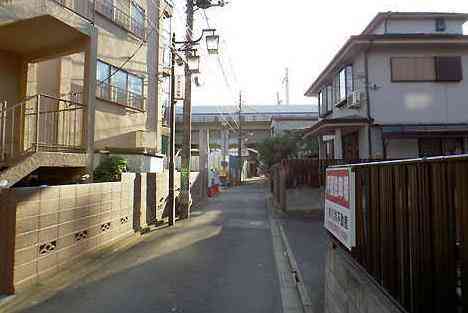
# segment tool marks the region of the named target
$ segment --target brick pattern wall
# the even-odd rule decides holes
[[[325,268],[325,313],[403,313],[405,312],[378,287],[372,282],[364,271],[355,265],[354,261],[339,247],[334,248],[330,242],[327,252],[327,256]]]
[[[124,174],[121,182],[109,183],[59,186],[39,188],[21,188],[15,189],[17,203],[16,238],[14,276],[15,286],[39,282],[43,276],[65,269],[68,263],[86,253],[103,246],[115,240],[133,234],[133,207],[135,174]]]

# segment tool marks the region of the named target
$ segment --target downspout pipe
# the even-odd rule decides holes
[[[368,139],[369,155],[369,159],[372,159],[373,153],[372,144],[371,131],[372,123],[370,106],[371,106],[370,90],[369,81],[369,72],[368,67],[369,69],[368,58],[368,53],[370,50],[373,42],[371,41],[369,45],[369,46],[364,53],[365,69],[365,80],[367,104],[367,117],[369,121],[368,122]]]

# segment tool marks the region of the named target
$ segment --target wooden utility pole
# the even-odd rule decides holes
[[[238,184],[241,185],[242,181],[242,92],[240,92],[239,95],[239,112],[238,116],[239,122],[239,126],[238,145]]]
[[[191,160],[191,117],[192,113],[191,94],[192,85],[191,82],[191,73],[187,64],[185,64],[185,96],[183,110],[183,136],[181,160],[181,187],[179,199],[180,200],[181,216],[183,218],[188,218],[190,215],[190,182]],[[187,12],[186,23],[186,39],[187,45],[185,54],[186,54],[187,59],[192,52],[192,42],[194,11],[194,4],[193,0],[187,0],[186,8]]]

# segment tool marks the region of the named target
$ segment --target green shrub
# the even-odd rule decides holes
[[[121,180],[121,174],[127,171],[127,161],[123,158],[114,156],[112,157],[107,157],[101,161],[97,168],[95,169],[94,174],[94,182],[117,182]]]

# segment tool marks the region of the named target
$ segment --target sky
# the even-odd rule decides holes
[[[305,97],[304,93],[350,36],[359,34],[378,12],[399,11],[468,12],[468,1],[464,0],[329,0],[325,1],[311,0],[229,0],[229,4],[222,8],[211,8],[205,11],[211,27],[216,28],[221,38],[221,49],[219,57],[207,55],[205,45],[200,45],[201,64],[200,75],[201,86],[192,88],[192,105],[212,105],[221,106],[237,104],[241,89],[245,105],[260,105],[277,104],[276,93],[280,92],[281,101],[285,101],[285,93],[282,83],[286,67],[289,67],[290,91],[290,104],[316,104],[316,99]],[[185,0],[174,0],[176,11],[175,31],[180,40],[184,31],[184,20]],[[197,11],[195,18],[195,38],[199,35],[202,29],[208,27],[202,11]],[[468,33],[466,26],[464,34]]]

